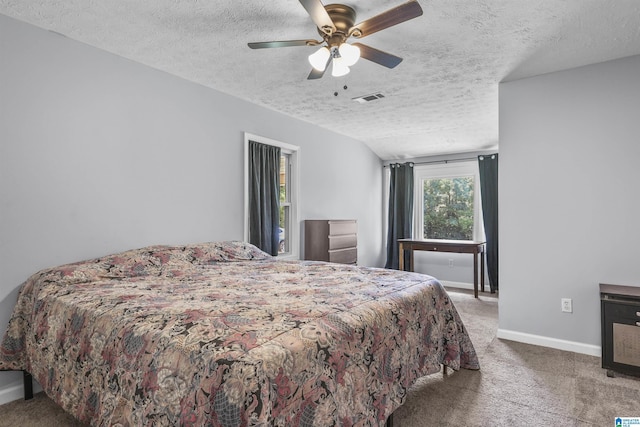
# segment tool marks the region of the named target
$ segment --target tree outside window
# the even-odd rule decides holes
[[[423,180],[423,238],[430,239],[473,240],[474,220],[474,176],[463,176],[451,178],[436,178]]]

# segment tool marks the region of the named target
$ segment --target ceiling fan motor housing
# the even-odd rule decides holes
[[[348,6],[340,4],[330,4],[325,6],[325,9],[333,22],[336,29],[335,32],[328,34],[318,27],[318,32],[323,38],[329,46],[338,46],[346,40],[350,36],[349,32],[355,24],[356,14],[355,10]]]

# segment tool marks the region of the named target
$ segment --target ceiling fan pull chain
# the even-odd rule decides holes
[[[339,94],[339,90],[336,88],[335,88],[333,93],[336,98]],[[343,90],[346,91],[348,90],[348,86],[346,82],[346,80],[344,84],[342,87]]]

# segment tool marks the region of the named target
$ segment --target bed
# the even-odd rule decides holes
[[[24,282],[0,347],[0,370],[26,370],[39,382],[46,394],[80,421],[97,426],[115,425],[156,426],[383,426],[393,411],[403,403],[409,387],[420,377],[438,372],[441,367],[479,369],[477,356],[462,321],[442,285],[433,277],[408,272],[319,262],[279,260],[244,242],[216,242],[177,246],[152,246],[40,271]]]

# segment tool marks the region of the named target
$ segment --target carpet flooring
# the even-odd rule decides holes
[[[496,338],[498,322],[498,299],[488,294],[481,294],[480,299],[474,299],[471,293],[451,288],[449,292],[470,334],[480,358],[481,371],[462,370],[458,372],[449,371],[447,375],[437,374],[420,379],[412,388],[404,405],[395,412],[394,427],[476,426],[480,427],[553,426],[615,427],[614,417],[640,417],[640,379],[621,375],[609,379],[600,365],[601,358],[503,340]],[[82,426],[41,392],[29,401],[19,400],[0,406],[0,426],[38,427],[43,426],[73,427]]]

